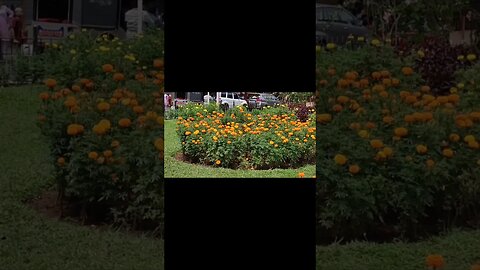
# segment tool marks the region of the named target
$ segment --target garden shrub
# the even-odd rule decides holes
[[[30,72],[36,78],[55,77],[60,85],[68,84],[76,79],[85,77],[97,82],[97,76],[102,76],[102,64],[109,63],[114,65],[117,71],[123,73],[126,78],[133,79],[138,73],[146,71],[152,64],[153,59],[163,58],[163,31],[155,29],[151,29],[138,38],[129,40],[122,40],[115,38],[111,40],[105,35],[102,37],[96,37],[94,32],[84,30],[70,34],[67,38],[52,44],[47,43],[44,52],[32,57],[30,67]],[[163,66],[162,61],[157,64]]]
[[[38,122],[42,132],[48,140],[52,155],[56,161],[56,176],[60,195],[73,205],[80,204],[83,218],[89,217],[102,212],[102,221],[112,221],[116,224],[131,226],[135,228],[155,228],[163,225],[163,126],[164,122],[163,111],[163,65],[159,65],[160,59],[152,59],[140,77],[138,72],[134,78],[128,77],[117,69],[107,58],[103,58],[105,62],[98,66],[91,66],[97,73],[91,76],[96,80],[85,77],[68,81],[75,76],[69,72],[62,73],[64,84],[52,79],[44,80],[46,90],[39,95],[43,102],[40,110]],[[133,69],[132,74],[138,71]]]
[[[476,55],[472,53],[470,49],[464,46],[451,46],[448,40],[437,37],[430,37],[418,46],[414,46],[417,53],[417,58],[415,68],[421,75],[426,84],[430,86],[435,94],[447,94],[451,88],[455,86],[455,78],[454,74],[460,70],[470,67],[476,60]]]
[[[416,238],[425,233],[431,233],[457,225],[477,225],[480,217],[476,210],[480,205],[477,199],[480,191],[480,151],[478,134],[480,134],[480,96],[467,94],[461,91],[435,96],[429,86],[422,85],[412,68],[394,59],[385,60],[399,65],[390,69],[380,64],[378,71],[365,67],[355,71],[355,61],[349,69],[347,62],[339,61],[339,68],[324,62],[333,58],[344,59],[346,53],[340,50],[336,52],[319,52],[317,65],[326,72],[318,73],[317,104],[318,140],[322,142],[318,147],[317,175],[319,179],[317,187],[317,202],[318,234],[332,240],[336,238],[353,239],[371,239],[377,237],[383,240],[399,237]],[[327,71],[336,67],[336,73]],[[379,57],[372,55],[372,59]]]
[[[224,112],[218,111],[218,107],[214,110],[213,104],[210,108],[200,105],[187,105],[179,113],[177,124],[177,130],[182,146],[182,151],[186,158],[194,162],[220,167],[233,168],[265,169],[298,166],[315,161],[315,123],[312,116],[304,123],[297,119],[294,113],[284,106],[249,112],[241,105]]]

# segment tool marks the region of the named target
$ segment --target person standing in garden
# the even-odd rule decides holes
[[[13,40],[13,44],[15,48],[16,51],[20,49],[25,40],[24,32],[23,11],[21,8],[16,8],[14,17],[12,21],[12,27],[14,35]]]
[[[129,40],[130,39],[141,33],[138,33],[138,16],[140,16],[138,9],[135,4],[136,1],[132,1],[132,8],[125,13],[126,31],[126,36]],[[155,27],[156,21],[156,20],[155,16],[145,10],[142,10],[143,28]]]
[[[164,104],[165,112],[168,111],[169,105],[169,98],[168,94],[165,93],[164,96]]]
[[[0,39],[1,55],[1,59],[4,60],[9,51],[10,47],[11,37],[12,39],[11,26],[11,20],[13,16],[13,11],[4,4],[3,5],[0,1]]]

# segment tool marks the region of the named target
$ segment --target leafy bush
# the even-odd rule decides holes
[[[97,71],[96,81],[86,78],[76,79],[66,84],[60,84],[54,79],[44,80],[47,90],[41,93],[40,97],[43,101],[38,120],[42,132],[49,141],[51,151],[56,160],[56,176],[60,194],[72,204],[80,204],[83,218],[89,217],[102,212],[102,219],[110,220],[117,224],[129,225],[135,228],[152,228],[161,226],[163,219],[163,104],[163,81],[158,78],[157,74],[163,74],[163,65],[158,65],[158,60],[151,59],[149,69],[134,79],[128,78],[106,59],[105,63],[99,67],[91,65],[90,69]],[[68,73],[62,73],[65,79],[75,76]],[[151,68],[153,61],[155,66]]]
[[[152,64],[153,59],[163,58],[163,31],[154,29],[147,32],[139,38],[128,40],[121,40],[117,38],[111,40],[106,36],[97,38],[93,32],[84,30],[72,34],[67,38],[57,43],[47,44],[43,53],[33,56],[30,65],[30,73],[36,78],[55,77],[60,84],[68,84],[78,78],[85,77],[97,82],[97,77],[102,77],[102,65],[108,63],[114,65],[117,72],[122,72],[127,79],[134,79],[138,72],[145,72]]]
[[[183,154],[192,161],[215,166],[231,168],[247,168],[260,169],[281,168],[301,165],[306,163],[313,162],[315,154],[315,122],[310,118],[307,122],[302,122],[297,119],[294,113],[283,106],[275,108],[267,108],[263,110],[255,110],[249,113],[241,106],[233,108],[224,113],[219,111],[212,105],[208,107],[193,104],[184,106],[180,112],[177,124],[177,132],[181,141]],[[281,111],[289,113],[276,114]]]
[[[477,199],[480,189],[480,167],[478,134],[480,134],[480,98],[478,94],[474,95],[451,93],[435,97],[430,87],[421,84],[413,69],[394,59],[384,59],[392,62],[378,65],[379,70],[372,70],[369,65],[356,70],[360,65],[354,61],[352,66],[347,66],[345,52],[340,50],[332,53],[320,53],[317,64],[320,70],[318,81],[317,121],[320,125],[317,135],[322,144],[318,144],[317,175],[319,179],[317,190],[317,211],[319,235],[328,235],[330,239],[341,238],[354,239],[391,238],[404,236],[415,238],[424,233],[429,233],[457,225],[472,225],[479,218],[477,210],[480,205]],[[337,66],[330,66],[329,60],[339,58]],[[328,73],[327,68],[336,68],[337,73]],[[394,62],[398,65],[387,70]],[[377,59],[374,53],[370,58]],[[384,53],[378,49],[379,56]]]

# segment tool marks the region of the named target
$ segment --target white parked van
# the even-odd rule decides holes
[[[239,106],[248,106],[248,105],[247,101],[244,100],[239,97],[238,94],[231,92],[221,92],[221,94],[220,99],[221,97],[220,105],[225,109],[234,108],[232,107]]]

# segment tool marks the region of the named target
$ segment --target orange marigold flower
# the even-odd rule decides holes
[[[120,144],[121,143],[117,140],[113,140],[111,143],[111,147],[114,148],[118,147]]]
[[[68,96],[64,102],[64,106],[68,107],[69,108],[73,107],[73,106],[77,105],[77,102],[75,97],[71,96],[69,96],[69,98]]]
[[[458,142],[460,140],[460,136],[458,134],[454,133],[453,133],[449,135],[449,140],[452,142]]]
[[[57,164],[60,166],[64,166],[65,164],[65,159],[63,157],[59,157],[57,160]]]
[[[46,79],[45,81],[45,85],[50,88],[53,89],[57,84],[56,80],[54,79]]]
[[[386,124],[392,124],[394,122],[394,118],[391,116],[387,116],[383,117],[383,122]]]
[[[401,69],[402,73],[406,76],[409,76],[413,74],[414,72],[412,68],[410,67],[404,67]]]
[[[346,163],[348,159],[345,155],[340,154],[336,154],[338,155],[335,155],[334,160],[336,164],[341,165],[347,164]]]
[[[317,121],[321,123],[326,123],[331,121],[332,120],[332,116],[329,114],[318,114],[317,117]]]
[[[408,135],[408,130],[406,128],[402,127],[397,127],[399,128],[395,128],[394,131],[395,136],[402,137],[404,137]]]
[[[373,148],[378,149],[383,147],[384,145],[382,141],[378,139],[374,139],[370,141],[370,144]]]
[[[389,157],[393,155],[393,149],[390,147],[386,147],[381,151],[386,155],[384,156]]]
[[[164,63],[163,59],[154,59],[153,62],[153,67],[156,68],[163,68],[164,64]]]
[[[164,142],[163,138],[157,138],[154,143],[155,147],[158,151],[164,151]]]
[[[75,136],[79,134],[83,133],[84,129],[84,127],[82,125],[78,124],[70,124],[67,128],[67,134],[71,136]]]
[[[480,264],[475,264],[471,266],[471,270],[480,270]]]
[[[81,91],[81,87],[78,85],[73,85],[71,89],[72,89],[72,91],[76,93]]]
[[[118,72],[113,75],[113,80],[119,82],[119,81],[123,81],[125,78],[123,74],[122,73],[118,73]]]
[[[99,156],[97,152],[93,151],[91,152],[89,152],[88,157],[89,159],[96,160],[98,157]]]
[[[427,146],[423,145],[417,145],[416,148],[417,153],[422,154],[428,153],[427,152],[428,150]]]
[[[103,156],[109,158],[107,157],[112,157],[113,153],[111,150],[106,150],[103,152]]]
[[[426,262],[427,266],[436,269],[438,269],[443,267],[445,263],[444,264],[444,259],[441,255],[435,254],[431,254],[433,255],[428,255],[426,258]]]
[[[350,127],[350,129],[356,130],[361,128],[361,127],[360,123],[359,123],[353,122],[355,123],[351,123],[349,127]]]
[[[304,178],[305,177],[305,173],[303,172],[299,172],[301,173],[298,173],[299,178]]]
[[[106,102],[101,102],[97,104],[97,109],[102,112],[108,111],[110,108],[110,104]]]
[[[131,123],[131,120],[127,118],[123,118],[118,121],[118,125],[123,128],[125,128],[130,127]]]
[[[39,94],[40,99],[44,101],[49,99],[50,96],[48,92],[43,92]]]
[[[351,174],[355,174],[359,173],[360,169],[360,167],[358,165],[354,164],[349,166],[349,171]]]
[[[114,68],[113,65],[109,64],[105,64],[101,66],[103,67],[102,68],[103,72],[108,73],[114,72],[113,71]]]
[[[431,159],[428,159],[426,162],[427,167],[431,168],[435,165],[435,161]]]
[[[347,103],[350,99],[349,97],[345,96],[339,96],[337,99],[337,101],[341,104]]]
[[[467,145],[468,145],[469,148],[475,149],[479,149],[480,147],[479,143],[476,141],[468,141]]]
[[[139,105],[133,107],[133,111],[138,114],[140,114],[144,112],[144,108],[141,106],[137,106]]]
[[[442,152],[443,156],[444,156],[448,158],[449,158],[453,157],[454,153],[452,149],[448,148],[445,148],[445,150],[444,148]]]
[[[367,122],[365,126],[366,128],[370,129],[374,129],[376,127],[375,123],[371,122]]]

